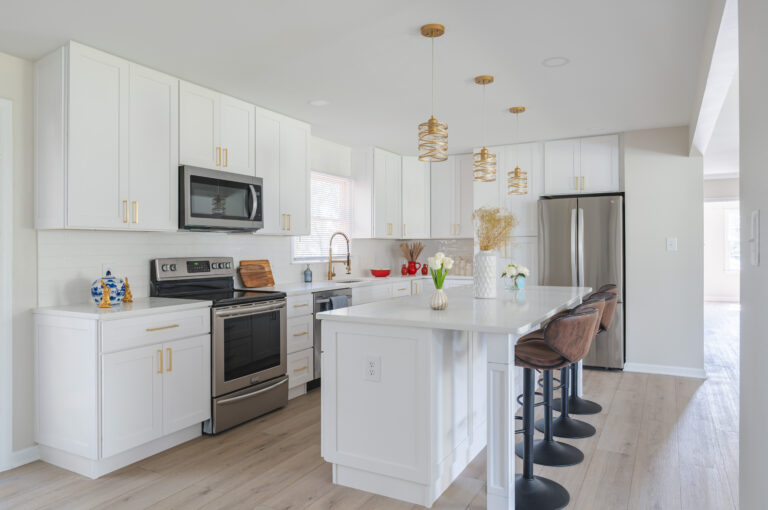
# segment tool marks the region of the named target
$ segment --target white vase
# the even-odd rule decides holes
[[[480,251],[475,255],[474,268],[474,296],[477,298],[495,298],[497,294],[497,277],[496,256],[493,251]]]
[[[443,289],[435,289],[430,299],[430,307],[434,310],[446,310],[448,303],[448,298],[446,294]]]

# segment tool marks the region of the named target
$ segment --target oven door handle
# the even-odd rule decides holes
[[[288,382],[287,378],[283,380],[266,388],[261,389],[257,391],[243,395],[223,400],[218,401],[216,405],[224,405],[232,403],[253,397],[268,391]]]
[[[249,186],[251,193],[251,205],[252,209],[249,218],[250,220],[254,220],[258,207],[256,195],[256,190],[254,185],[249,185]]]
[[[280,311],[285,309],[285,304],[282,303],[278,305],[266,305],[258,307],[253,307],[241,309],[235,309],[230,311],[224,310],[216,310],[215,313],[216,317],[225,318],[233,318],[275,311]]]

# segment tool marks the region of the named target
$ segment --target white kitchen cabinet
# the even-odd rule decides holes
[[[181,81],[179,87],[179,116],[180,120],[179,135],[179,158],[180,164],[220,170],[247,175],[255,175],[255,107],[250,104],[194,84]]]
[[[190,303],[170,305],[156,298],[138,298],[134,304],[136,312],[128,308],[102,312],[94,305],[35,310],[35,359],[37,419],[35,434],[43,460],[93,479],[201,435],[203,422],[210,418],[211,388],[210,365],[210,308],[204,304]]]
[[[393,296],[393,286],[390,282],[383,284],[378,284],[356,287],[352,287],[352,303],[355,305],[359,305],[382,300],[392,298]]]
[[[399,282],[392,285],[392,297],[399,297],[408,296],[412,295],[412,289],[411,282],[407,281],[402,281],[404,282]]]
[[[546,195],[612,192],[619,191],[619,147],[618,134],[596,137],[561,140],[546,142],[544,146],[545,180],[544,191]]]
[[[292,389],[303,385],[312,380],[314,368],[314,348],[310,348],[287,355],[287,370],[289,381],[289,388]],[[302,390],[301,393],[305,392],[305,386]]]
[[[43,229],[175,230],[177,226],[176,211],[178,124],[178,93],[176,79],[82,45],[72,42],[36,62],[36,154],[35,181],[36,227]]]
[[[397,239],[402,237],[402,157],[375,147],[373,157],[373,237],[378,238],[390,238]]]
[[[256,108],[256,175],[263,179],[263,202],[264,228],[258,233],[276,235],[308,235],[311,229],[310,220],[310,167],[309,160],[310,129],[309,125],[261,108]]]
[[[307,315],[287,319],[287,353],[290,354],[302,350],[310,348],[313,346],[314,317],[311,313]],[[312,311],[310,307],[309,311]]]
[[[402,238],[407,239],[426,239],[430,237],[430,170],[429,163],[419,161],[417,157],[405,156],[402,159]]]
[[[431,163],[431,238],[473,238],[472,220],[473,206],[473,158],[472,154],[456,156],[449,156],[445,162]]]
[[[503,157],[504,164],[503,178],[498,184],[499,202],[502,207],[515,215],[519,222],[512,232],[513,236],[538,236],[538,199],[543,193],[543,143],[527,143],[508,146],[504,146]],[[528,193],[523,195],[512,195],[508,193],[507,173],[514,170],[517,165],[527,173],[528,185]]]

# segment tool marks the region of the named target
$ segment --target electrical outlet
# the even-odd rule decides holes
[[[674,252],[678,250],[678,242],[677,237],[667,237],[666,240],[666,251],[670,252]]]
[[[380,382],[381,380],[381,357],[376,355],[367,355],[365,359],[364,374],[364,379],[369,381]]]
[[[114,266],[112,263],[103,263],[101,267],[102,269],[100,276],[105,276],[110,271],[113,276],[115,275]]]

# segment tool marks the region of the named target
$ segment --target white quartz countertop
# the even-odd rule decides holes
[[[428,280],[432,277],[419,274],[412,276],[392,275],[388,277],[381,278],[371,277],[358,277],[345,275],[332,281],[328,281],[324,279],[309,283],[299,282],[280,284],[274,286],[266,287],[251,288],[247,290],[272,291],[284,292],[287,296],[339,289],[366,286],[417,280]],[[472,276],[453,276],[449,275],[446,279],[453,280],[463,280],[472,281]]]
[[[477,299],[473,297],[473,287],[467,286],[446,289],[449,302],[447,309],[442,311],[432,310],[429,306],[431,291],[416,295],[374,302],[316,314],[318,319],[391,326],[396,325],[400,326],[496,333],[524,334],[549,317],[563,310],[577,305],[581,299],[591,293],[591,287],[581,287],[530,286],[521,291],[507,291],[500,285],[496,299]]]
[[[97,304],[93,302],[81,304],[62,306],[38,308],[34,310],[35,314],[103,320],[110,320],[186,310],[210,307],[213,302],[200,300],[154,297],[137,298],[131,303],[125,303],[108,308],[99,308]]]

